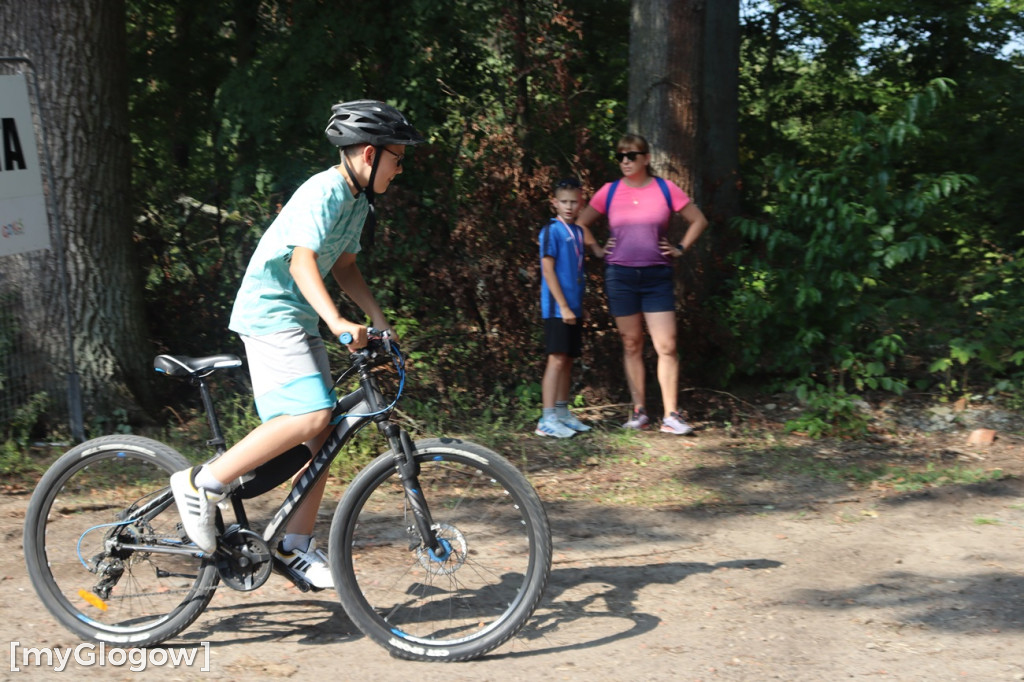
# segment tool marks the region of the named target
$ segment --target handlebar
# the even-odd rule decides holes
[[[405,359],[400,350],[398,343],[392,339],[392,333],[389,329],[383,331],[372,328],[367,328],[367,345],[351,353],[350,360],[350,365],[335,381],[335,387],[341,384],[356,373],[360,373],[364,379],[368,378],[368,371],[373,368],[388,364],[392,364],[397,371],[399,379],[397,391],[390,405],[373,414],[377,414],[390,410],[399,400],[404,389],[405,379]],[[343,343],[346,333],[338,336]]]
[[[390,359],[398,369],[404,368],[404,361],[398,343],[393,338],[393,333],[389,330],[378,330],[368,326],[367,331],[367,342],[366,346],[357,350],[352,353],[353,364],[370,361],[373,366],[383,364]],[[350,333],[344,331],[339,337],[339,341],[347,346],[354,339]]]
[[[367,335],[368,343],[375,340],[382,340],[389,343],[397,343],[392,339],[393,333],[391,330],[378,330],[372,327],[367,327]],[[354,339],[353,335],[348,332],[343,332],[338,338],[339,342],[344,345],[351,344]]]

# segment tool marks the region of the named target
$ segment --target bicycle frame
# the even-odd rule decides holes
[[[307,506],[318,498],[332,461],[361,428],[373,423],[391,446],[356,473],[337,500],[328,536],[330,578],[344,611],[360,631],[397,657],[414,660],[467,661],[502,645],[524,628],[540,601],[551,570],[551,533],[542,501],[518,467],[487,447],[454,438],[412,439],[393,416],[406,383],[405,364],[399,348],[384,335],[373,335],[367,347],[355,352],[334,385],[337,394],[318,440],[324,441],[314,454],[303,444],[278,454],[231,484],[214,512],[220,537],[207,553],[189,540],[166,477],[194,466],[174,447],[145,436],[102,436],[78,445],[62,455],[44,474],[27,508],[23,543],[29,576],[44,605],[62,625],[85,640],[151,648],[178,635],[205,611],[219,583],[238,591],[256,590],[277,571],[303,592],[320,589],[271,548]],[[160,355],[154,361],[155,371],[187,380],[202,391],[211,427],[210,456],[226,452],[208,380],[213,371],[241,366],[238,356],[222,354],[202,357]],[[265,501],[253,526],[245,517],[245,501],[275,490]],[[391,362],[398,374],[378,372]]]
[[[394,405],[386,405],[368,356],[356,353],[352,364],[359,377],[359,388],[338,399],[333,409],[331,421],[335,426],[271,519],[261,535],[268,545],[288,521],[316,483],[326,473],[336,456],[358,431],[372,421],[377,423],[378,429],[388,440],[423,546],[441,558],[446,553],[436,534],[428,507],[417,480],[419,470],[414,458],[414,447],[407,433],[389,420]],[[215,446],[219,455],[223,453],[225,444],[207,384],[201,375],[193,378],[199,386],[213,436],[208,444]],[[145,504],[125,519],[125,524],[158,514],[174,501],[169,490]],[[117,542],[120,547],[159,553],[197,552],[183,547],[142,545]],[[242,497],[232,494],[230,498],[236,519],[243,528],[249,526]],[[217,550],[233,552],[230,547]]]

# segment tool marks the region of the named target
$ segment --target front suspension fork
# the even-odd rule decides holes
[[[381,428],[391,447],[394,458],[395,467],[401,479],[407,501],[413,513],[413,519],[423,547],[437,554],[445,553],[437,535],[427,503],[419,484],[418,477],[421,469],[415,458],[415,448],[411,439],[407,433],[394,424],[389,422]]]

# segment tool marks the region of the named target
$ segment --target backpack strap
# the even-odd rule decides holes
[[[654,177],[667,203],[670,214],[672,213],[672,201],[669,189],[666,181],[658,175]],[[609,188],[606,198],[606,217],[610,212],[610,208],[613,196],[617,189],[621,180],[615,180]]]
[[[611,185],[607,194],[606,199],[606,217],[610,212],[610,208],[613,196],[617,189],[621,180],[615,180]]]
[[[664,179],[659,176],[655,176],[655,180],[656,180],[664,196],[667,203],[669,210],[671,216],[672,213],[672,202],[671,197],[667,183]]]

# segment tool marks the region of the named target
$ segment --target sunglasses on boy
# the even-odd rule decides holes
[[[574,178],[566,178],[568,179],[563,179],[558,182],[555,187],[556,190],[567,189],[572,189],[576,190],[581,189],[581,184],[579,180]]]
[[[621,163],[624,159],[628,159],[630,161],[636,161],[637,158],[645,154],[644,152],[636,151],[630,151],[628,152],[616,152],[613,156],[617,161]]]

